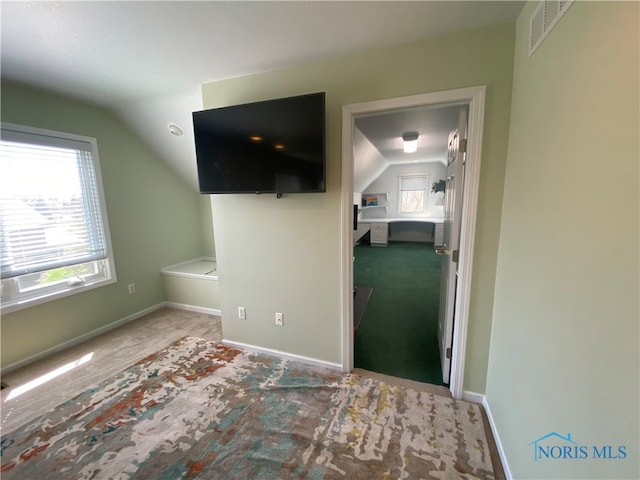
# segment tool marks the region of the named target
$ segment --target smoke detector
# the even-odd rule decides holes
[[[185,133],[184,132],[183,128],[178,125],[174,123],[168,123],[167,126],[169,132],[173,135],[177,136],[181,136]]]

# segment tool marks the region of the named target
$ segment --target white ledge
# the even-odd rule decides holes
[[[426,217],[365,217],[367,218],[361,217],[358,219],[358,223],[386,222],[390,223],[393,222],[412,222],[433,223],[437,224],[444,223],[444,218]]]

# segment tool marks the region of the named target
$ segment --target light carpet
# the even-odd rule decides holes
[[[93,479],[305,479],[494,479],[480,409],[476,405],[367,378],[228,347],[194,337],[185,337],[1,438],[2,478]]]

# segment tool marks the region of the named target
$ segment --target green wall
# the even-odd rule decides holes
[[[212,257],[216,258],[215,242],[214,237],[212,213],[212,204],[210,195],[199,195],[200,201],[200,221],[203,237],[202,236],[203,248],[203,256]]]
[[[161,267],[203,255],[204,248],[200,214],[202,199],[175,175],[143,144],[112,115],[105,110],[25,87],[2,83],[2,121],[67,132],[97,138],[101,167],[118,283],[1,316],[2,365],[6,366],[92,331],[164,301],[164,292],[160,274]],[[136,283],[137,294],[129,295],[127,289],[128,283]]]
[[[527,56],[528,19],[537,4],[528,4],[518,18],[509,145],[486,396],[515,479],[572,478],[638,478],[639,396],[639,157],[639,3],[575,2],[532,56]],[[545,459],[535,462],[532,441],[554,431],[564,436],[570,433],[577,445],[588,447],[589,459]],[[592,459],[592,446],[626,446],[626,459]]]
[[[480,85],[487,85],[487,98],[477,232],[465,383],[465,389],[484,393],[490,333],[494,281],[506,153],[513,64],[514,25],[510,24],[466,32],[342,57],[249,76],[203,84],[203,104],[207,108],[320,91],[326,91],[327,117],[328,190],[323,194],[290,195],[278,200],[273,195],[218,195],[213,200],[213,218],[220,278],[224,335],[226,339],[247,343],[341,364],[340,268],[341,108],[347,104]],[[285,313],[285,327],[275,327],[273,317],[276,311]],[[247,320],[237,320],[237,306],[247,307]]]

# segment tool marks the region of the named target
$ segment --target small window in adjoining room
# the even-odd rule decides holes
[[[0,260],[2,313],[6,313],[115,282],[116,277],[103,192],[96,140],[92,138],[11,124],[2,123],[0,146]]]
[[[427,209],[428,187],[429,175],[412,175],[410,176],[399,176],[400,202],[400,214],[426,214]]]

